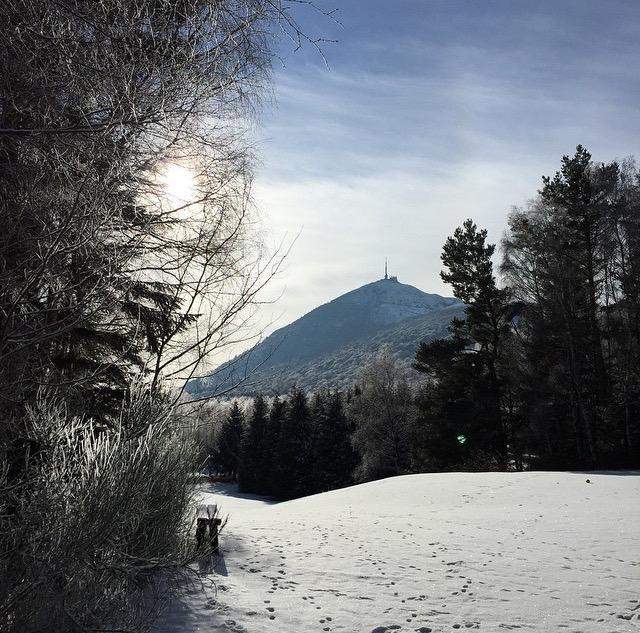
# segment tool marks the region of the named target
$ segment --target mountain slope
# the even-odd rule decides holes
[[[438,336],[444,336],[450,319],[461,311],[462,307],[458,300],[424,292],[412,286],[400,283],[394,277],[376,281],[349,292],[311,311],[299,319],[275,332],[254,348],[222,366],[211,378],[191,382],[188,389],[189,393],[201,395],[225,390],[249,376],[245,383],[236,389],[235,394],[249,394],[261,391],[268,393],[280,393],[289,389],[293,384],[310,389],[326,385],[341,386],[350,382],[365,357],[387,344],[402,357],[412,357],[419,342]]]
[[[294,385],[307,390],[312,390],[324,387],[351,385],[357,378],[358,370],[365,365],[367,358],[387,346],[407,365],[411,363],[420,342],[447,336],[450,320],[455,316],[462,316],[463,306],[456,306],[437,309],[424,315],[401,322],[394,326],[382,330],[368,337],[361,338],[328,354],[323,355],[300,364],[291,365],[281,364],[271,366],[258,372],[239,388],[239,393],[251,393],[261,390],[276,393],[286,393]]]

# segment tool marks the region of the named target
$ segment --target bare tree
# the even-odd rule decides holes
[[[8,8],[0,35],[0,329],[0,399],[12,410],[44,383],[65,385],[78,394],[91,387],[101,405],[110,398],[119,399],[131,373],[144,369],[156,384],[162,376],[183,382],[196,374],[211,354],[242,338],[247,309],[281,262],[282,251],[267,254],[252,230],[251,155],[243,124],[255,109],[270,69],[274,27],[287,33],[298,46],[304,37],[290,13],[291,3],[278,0],[103,0],[90,4],[69,0],[15,0]]]
[[[296,0],[10,0],[4,3],[0,28],[0,533],[0,627],[4,630],[99,630],[108,615],[112,628],[131,629],[141,618],[131,617],[139,594],[127,592],[133,587],[142,588],[156,570],[170,571],[188,561],[189,453],[177,434],[172,405],[180,394],[167,395],[166,383],[183,384],[223,347],[247,336],[244,327],[261,289],[278,268],[284,252],[268,253],[257,235],[251,199],[252,157],[245,131],[269,76],[275,34],[284,32],[298,46],[305,39],[290,11]],[[141,395],[130,387],[142,381]]]
[[[354,447],[360,455],[361,461],[356,471],[356,478],[364,481],[384,477],[405,474],[411,471],[412,461],[412,449],[415,439],[416,412],[413,395],[409,386],[405,369],[386,347],[370,360],[367,366],[361,371],[358,382],[359,393],[352,402],[351,411],[355,421],[355,430],[353,436]]]

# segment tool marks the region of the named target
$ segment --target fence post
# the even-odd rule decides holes
[[[210,541],[212,553],[219,555],[219,527],[222,523],[221,519],[217,517],[217,505],[213,504],[207,506],[207,514],[209,518],[209,529]]]
[[[216,503],[215,504],[199,505],[197,509],[196,534],[196,540],[199,547],[203,543],[207,529],[209,529],[209,538],[212,553],[218,555],[219,553],[219,527],[222,523],[221,519],[217,517],[218,512]]]

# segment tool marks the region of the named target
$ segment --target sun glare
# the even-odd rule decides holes
[[[167,166],[162,179],[167,196],[171,199],[172,203],[183,204],[194,201],[196,196],[194,176],[191,170],[179,164],[172,164]]]

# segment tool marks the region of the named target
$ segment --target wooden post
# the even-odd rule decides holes
[[[210,526],[210,540],[213,554],[219,555],[219,538],[218,529],[222,521],[220,518],[211,519]]]
[[[198,546],[202,545],[207,528],[209,521],[205,518],[198,517],[196,523],[196,539]]]
[[[217,505],[213,504],[211,505],[207,505],[207,515],[209,518],[209,532],[211,549],[212,553],[218,555],[219,553],[219,538],[218,529],[222,522],[221,519],[217,517]]]
[[[213,504],[201,505],[197,507],[196,538],[198,545],[201,546],[208,527],[211,550],[213,554],[219,554],[219,526],[223,523],[221,519],[217,517],[217,505]]]
[[[203,544],[208,525],[209,525],[209,519],[206,506],[201,505],[197,507],[196,532],[196,540],[199,547]]]

